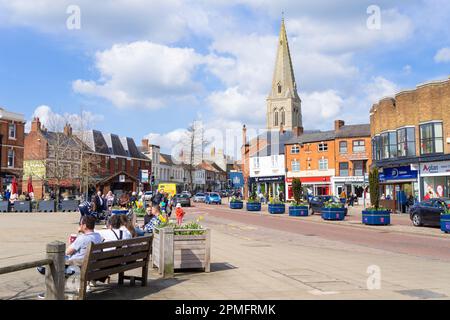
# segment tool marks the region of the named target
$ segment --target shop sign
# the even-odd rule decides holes
[[[449,173],[450,173],[450,162],[436,162],[434,163],[427,163],[421,164],[421,174],[425,175],[430,174]]]
[[[236,189],[241,188],[244,186],[244,180],[243,173],[241,172],[230,172],[229,175],[229,180],[231,180],[231,183],[232,187]]]
[[[256,183],[275,182],[282,182],[286,179],[285,178],[284,176],[271,176],[267,177],[252,177],[249,179],[253,181]]]
[[[379,174],[379,179],[381,182],[389,180],[400,180],[413,179],[417,179],[418,173],[418,171],[411,170],[411,166],[400,166],[402,167],[387,168],[383,168],[383,172]]]
[[[141,170],[141,183],[148,183],[149,181],[149,170],[147,169],[143,170]]]
[[[119,175],[119,182],[123,183],[127,180],[126,179],[125,175]]]

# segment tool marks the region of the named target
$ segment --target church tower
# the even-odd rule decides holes
[[[284,20],[283,18],[278,42],[278,46],[275,66],[272,83],[271,91],[267,99],[267,113],[266,117],[268,130],[281,130],[294,131],[297,135],[303,132],[301,108],[301,101],[298,95],[288,43]]]

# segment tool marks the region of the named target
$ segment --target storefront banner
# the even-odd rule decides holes
[[[432,163],[425,163],[421,164],[420,169],[421,175],[424,176],[434,174],[446,174],[450,175],[450,162],[436,162]]]
[[[410,166],[400,166],[402,167],[388,168],[383,168],[383,172],[379,174],[379,178],[380,182],[382,182],[392,180],[406,180],[417,179],[418,175],[418,171],[413,171]]]
[[[266,177],[250,177],[250,183],[258,183],[275,182],[284,182],[285,178],[285,176],[270,176]]]

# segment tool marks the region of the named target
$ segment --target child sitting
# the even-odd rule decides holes
[[[182,224],[183,218],[185,214],[184,210],[182,208],[180,203],[177,203],[176,208],[176,212],[177,224],[180,225]]]

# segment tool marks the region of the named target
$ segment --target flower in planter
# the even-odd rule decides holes
[[[392,210],[381,207],[375,208],[377,207],[372,206],[370,207],[369,207],[365,209],[366,211],[377,212],[384,212],[389,211],[389,212]]]
[[[328,200],[330,201],[325,202],[323,207],[326,208],[344,208],[344,205],[341,203],[333,202],[333,200]]]
[[[285,204],[279,200],[275,199],[276,198],[271,198],[270,202],[268,202],[272,205]]]
[[[253,190],[253,191],[247,202],[250,203],[260,203],[260,200],[257,195],[255,190]]]
[[[230,201],[232,203],[241,202],[243,201],[239,199],[235,196],[233,196]]]

